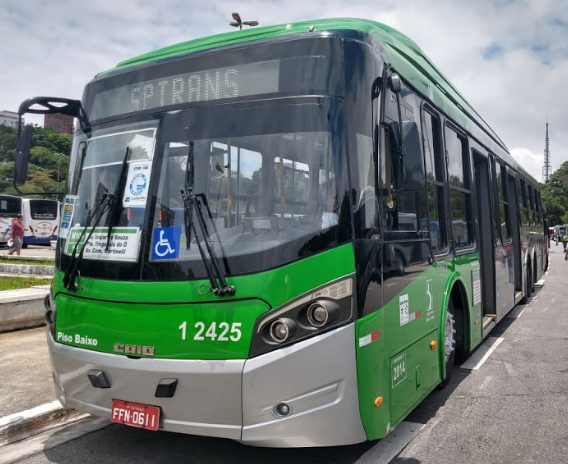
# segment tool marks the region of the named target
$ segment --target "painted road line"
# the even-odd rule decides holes
[[[518,306],[511,311],[508,316],[508,317],[517,319],[520,318],[524,311],[525,311],[526,307],[525,305],[521,306]]]
[[[403,450],[420,431],[424,426],[423,424],[408,422],[402,422],[398,427],[369,450],[358,459],[354,464],[387,464]]]
[[[58,401],[54,401],[52,402],[43,404],[39,406],[20,412],[16,413],[0,418],[0,430],[4,427],[16,422],[32,419],[37,416],[52,412],[62,407]]]
[[[461,366],[462,369],[476,370],[480,368],[499,345],[504,339],[504,338],[489,337],[487,341],[463,364]]]

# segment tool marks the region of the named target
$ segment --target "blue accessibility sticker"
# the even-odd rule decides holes
[[[173,226],[175,227],[155,228],[152,243],[152,260],[174,259],[179,257],[179,253],[181,233],[181,226]]]

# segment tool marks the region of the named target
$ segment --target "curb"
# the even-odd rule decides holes
[[[89,417],[89,414],[83,413],[76,410],[63,408],[57,400],[31,409],[0,418],[0,447],[16,442],[50,429],[57,427],[66,423],[74,422],[84,418]]]

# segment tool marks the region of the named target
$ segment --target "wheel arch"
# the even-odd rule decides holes
[[[445,296],[440,327],[443,328],[445,323],[446,315],[450,301],[453,303],[453,308],[455,320],[456,340],[456,359],[459,360],[463,359],[468,351],[469,341],[469,304],[466,290],[464,284],[457,274],[449,283]],[[445,355],[444,344],[444,331],[441,329],[439,334],[440,344],[440,350],[439,350],[442,379],[446,377]]]

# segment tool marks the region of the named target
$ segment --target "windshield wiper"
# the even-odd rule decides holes
[[[63,279],[63,284],[66,289],[73,291],[77,291],[78,287],[74,284],[77,276],[79,266],[83,258],[84,251],[88,242],[101,219],[108,210],[110,206],[111,199],[107,189],[100,182],[97,191],[97,196],[99,199],[93,212],[88,214],[86,224],[73,249],[73,251],[69,259],[69,263],[65,272]],[[88,229],[87,235],[78,257],[76,257],[77,250]]]
[[[111,195],[108,224],[107,239],[105,250],[109,252],[109,248],[113,229],[117,224],[120,218],[122,201],[122,195],[123,197],[126,181],[126,171],[128,167],[128,158],[130,151],[130,147],[127,147],[120,173],[120,176],[117,183],[114,194]]]
[[[186,163],[185,187],[180,191],[184,205],[184,222],[186,237],[186,249],[190,250],[191,232],[193,231],[198,248],[207,273],[208,278],[211,284],[211,291],[216,295],[221,297],[227,295],[231,296],[235,294],[236,290],[234,286],[229,286],[218,263],[216,255],[210,245],[207,235],[207,229],[201,208],[201,203],[196,197],[193,191],[194,181],[194,142],[190,141],[188,156]],[[203,241],[211,260],[208,260],[204,249],[200,242],[196,227],[193,218],[193,212],[195,208],[203,237]]]

